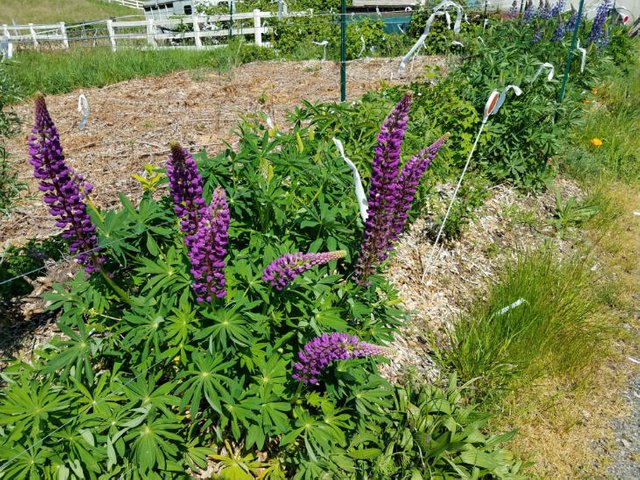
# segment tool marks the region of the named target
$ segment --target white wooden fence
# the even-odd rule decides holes
[[[224,39],[233,36],[251,36],[257,46],[270,46],[262,37],[272,30],[262,20],[278,16],[274,13],[256,10],[252,12],[203,16],[199,15],[177,18],[150,19],[131,21],[106,20],[79,24],[67,24],[63,22],[47,25],[3,25],[0,29],[0,37],[4,36],[12,46],[14,51],[21,48],[41,48],[45,43],[51,48],[61,48],[68,49],[72,43],[80,43],[92,45],[109,45],[114,52],[121,46],[131,46],[153,48],[161,48],[165,47],[201,49],[218,47],[225,43]],[[307,16],[313,12],[289,12],[286,16]]]
[[[143,10],[143,1],[135,0],[105,0],[109,3],[114,3],[129,7],[131,8]]]

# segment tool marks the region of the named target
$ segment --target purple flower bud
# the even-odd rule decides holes
[[[295,372],[291,377],[305,384],[317,385],[321,373],[330,363],[336,360],[344,360],[368,356],[383,355],[385,351],[383,347],[363,342],[356,336],[336,332],[329,334],[324,334],[309,341],[298,355],[298,361],[294,365]]]
[[[280,292],[285,288],[299,275],[316,266],[345,257],[347,252],[339,251],[316,253],[310,253],[304,254],[300,252],[285,255],[274,260],[263,272],[262,280],[269,283]]]
[[[554,4],[553,9],[552,7],[549,14],[549,18],[556,18],[563,12],[565,5],[565,0],[560,0]]]
[[[577,10],[572,5],[571,8],[571,15],[566,25],[565,31],[571,33],[569,34],[573,34],[574,28],[575,30],[577,24],[578,14]]]
[[[38,189],[44,193],[44,201],[49,207],[50,214],[57,217],[56,226],[64,229],[62,237],[70,241],[70,252],[76,254],[76,261],[85,267],[85,271],[89,274],[99,271],[107,259],[100,252],[94,226],[87,211],[85,201],[93,187],[80,176],[76,175],[66,164],[58,132],[49,114],[44,97],[38,93],[35,100],[35,121],[29,141],[30,162],[34,169],[34,177],[40,180]]]
[[[213,194],[211,204],[207,205],[202,195],[202,180],[194,160],[189,152],[175,143],[169,158],[167,170],[176,213],[181,220],[180,224],[191,265],[191,273],[194,280],[193,286],[198,302],[211,302],[214,296],[219,298],[226,297],[224,272],[228,241],[229,211],[224,190],[218,186]]]
[[[421,179],[425,172],[448,137],[445,135],[431,145],[414,156],[405,164],[398,178],[398,191],[393,220],[393,228],[392,241],[396,240],[403,229],[414,199],[417,188]]]

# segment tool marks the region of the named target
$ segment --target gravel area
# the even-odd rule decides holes
[[[616,419],[612,423],[617,450],[613,454],[613,463],[608,470],[613,478],[624,480],[640,479],[640,375],[636,375],[630,383],[629,388],[623,395],[630,404],[630,413],[628,416]]]

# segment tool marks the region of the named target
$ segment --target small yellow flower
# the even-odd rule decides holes
[[[588,99],[584,99],[583,102],[583,104],[588,105],[590,103]]]
[[[593,88],[591,92],[595,95],[598,94],[598,90],[597,88]]]
[[[603,145],[603,143],[601,139],[599,138],[592,138],[590,141],[591,145],[592,145],[595,147],[599,147]]]

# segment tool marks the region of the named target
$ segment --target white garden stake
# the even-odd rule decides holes
[[[356,166],[345,154],[342,142],[334,136],[333,141],[343,159],[351,169],[353,174],[355,194],[360,211],[361,218],[365,223],[368,217],[368,202],[364,190],[359,172]]]
[[[555,71],[554,66],[550,63],[544,63],[542,64],[541,64],[537,71],[532,78],[529,83],[533,83],[535,81],[545,68],[550,70],[547,76],[548,81],[551,81],[553,79]]]
[[[80,94],[78,98],[78,102],[77,111],[82,115],[82,119],[79,128],[82,131],[85,126],[88,118],[89,112],[89,107],[88,102],[84,94]]]
[[[491,93],[485,105],[484,110],[483,119],[480,128],[473,144],[467,160],[457,184],[432,248],[429,260],[424,266],[421,281],[424,282],[429,272],[434,260],[434,254],[440,240],[450,213],[465,175],[482,132],[488,120],[489,116],[494,115],[500,108],[504,102],[508,91],[513,90],[519,97],[523,92],[517,85],[509,85],[501,92],[495,90]]]

